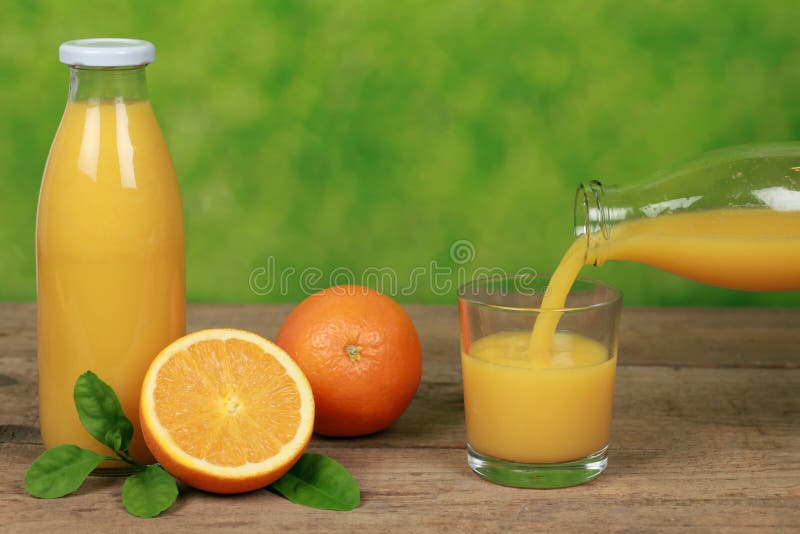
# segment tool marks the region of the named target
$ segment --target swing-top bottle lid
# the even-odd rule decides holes
[[[152,63],[155,59],[155,46],[150,42],[142,40],[121,38],[93,38],[68,41],[62,44],[59,49],[59,59],[62,63],[73,66],[110,67],[137,66]]]

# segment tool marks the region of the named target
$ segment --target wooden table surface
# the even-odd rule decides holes
[[[351,513],[320,511],[294,505],[264,490],[233,497],[217,496],[186,488],[170,511],[151,521],[127,515],[120,502],[121,480],[91,477],[77,493],[59,500],[39,500],[25,495],[22,480],[25,469],[42,450],[37,424],[35,307],[30,304],[0,304],[0,531],[112,531],[283,530],[384,531],[388,530],[479,531],[736,531],[741,530],[800,531],[800,310],[734,309],[626,309],[624,313],[608,470],[595,481],[582,486],[555,490],[526,490],[498,486],[478,478],[467,468],[460,374],[456,307],[407,306],[421,336],[424,352],[423,381],[410,408],[388,431],[361,439],[313,439],[309,451],[325,453],[343,463],[357,480],[362,491],[362,506]],[[193,305],[188,312],[189,329],[228,326],[251,330],[273,338],[290,305]]]

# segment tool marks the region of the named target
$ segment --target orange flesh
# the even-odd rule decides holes
[[[233,467],[263,461],[274,456],[295,436],[301,421],[301,400],[297,385],[275,358],[253,343],[237,339],[200,341],[170,358],[159,371],[154,393],[154,408],[159,421],[179,447],[190,455],[216,465]]]

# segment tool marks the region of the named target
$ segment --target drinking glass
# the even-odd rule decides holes
[[[550,280],[545,274],[478,279],[459,288],[462,375],[466,423],[468,464],[480,476],[496,483],[517,487],[550,488],[577,485],[594,479],[606,469],[622,298],[620,291],[604,283],[579,277],[568,293],[565,306],[560,309],[541,309],[541,304]],[[544,345],[550,349],[544,354],[529,351],[532,328],[536,320],[548,320],[558,325],[554,332],[548,330]]]

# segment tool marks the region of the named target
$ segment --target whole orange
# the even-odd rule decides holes
[[[385,429],[398,419],[410,404],[420,382],[422,365],[421,345],[413,323],[401,306],[389,297],[369,288],[353,285],[344,285],[329,288],[312,295],[299,304],[288,316],[277,335],[276,343],[291,355],[301,368],[311,384],[316,410],[314,431],[322,435],[348,437],[365,435]]]

